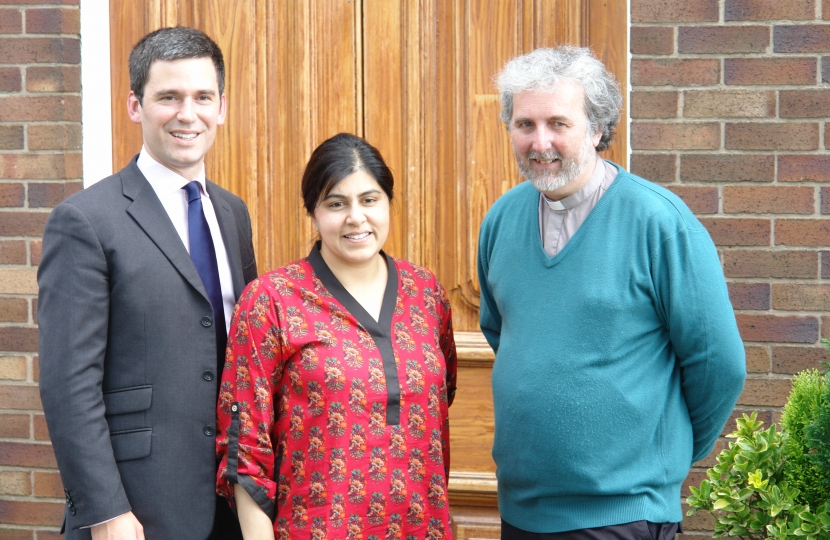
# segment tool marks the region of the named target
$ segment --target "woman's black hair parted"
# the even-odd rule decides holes
[[[220,48],[212,39],[202,32],[193,28],[177,26],[157,30],[143,37],[133,48],[129,58],[130,85],[140,104],[144,96],[144,89],[148,81],[151,64],[156,60],[171,61],[189,58],[202,58],[207,57],[211,59],[216,69],[218,87],[220,96],[224,93],[225,70],[223,56]]]
[[[375,180],[391,202],[393,198],[393,176],[378,150],[362,138],[346,133],[340,133],[321,143],[313,152],[305,169],[302,180],[302,194],[305,208],[309,214],[313,214],[314,210],[321,199],[325,198],[338,183],[351,174],[362,169]]]

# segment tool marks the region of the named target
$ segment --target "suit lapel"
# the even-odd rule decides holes
[[[227,253],[230,266],[234,292],[234,298],[239,298],[245,285],[243,273],[241,251],[236,220],[229,204],[222,196],[221,191],[210,181],[206,181],[207,192],[211,199]]]
[[[192,261],[168,215],[154,191],[138,168],[134,159],[119,173],[122,180],[123,194],[134,202],[126,210],[164,254],[181,275],[198,291],[208,300],[208,297],[201,280]]]

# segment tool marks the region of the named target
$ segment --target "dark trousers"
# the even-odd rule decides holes
[[[501,533],[501,540],[670,540],[674,539],[675,534],[683,531],[679,523],[654,523],[646,521],[640,521],[617,525],[596,528],[575,530],[557,533],[534,533],[521,530],[502,520]]]
[[[226,498],[216,495],[216,508],[214,518],[214,526],[211,534],[207,540],[242,540],[242,535],[239,523],[236,515],[230,508]]]

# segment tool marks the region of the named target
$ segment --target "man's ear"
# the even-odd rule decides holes
[[[130,91],[127,102],[127,110],[129,117],[132,122],[137,124],[141,124],[141,104],[138,98],[133,91]]]
[[[602,137],[602,130],[599,130],[597,133],[592,136],[592,144],[595,149],[598,145]]]
[[[217,120],[217,125],[223,125],[225,121],[226,117],[226,96],[223,92],[220,99],[220,109],[219,114]]]

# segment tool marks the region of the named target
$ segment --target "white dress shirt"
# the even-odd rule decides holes
[[[150,184],[164,207],[189,254],[188,209],[188,201],[184,186],[191,181],[155,161],[143,147],[136,164]],[[225,317],[226,334],[229,329],[235,301],[229,260],[219,227],[214,207],[206,190],[204,164],[199,174],[194,180],[199,181],[203,211],[213,240],[216,256]]]

